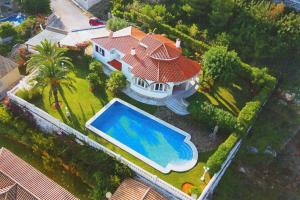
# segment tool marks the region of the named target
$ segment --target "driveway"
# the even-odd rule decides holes
[[[88,14],[83,11],[79,8],[73,3],[69,0],[51,0],[51,5],[53,13],[54,14],[60,19],[56,20],[50,24],[50,26],[68,31],[84,29],[92,28],[91,27],[88,22],[89,22],[89,18]]]

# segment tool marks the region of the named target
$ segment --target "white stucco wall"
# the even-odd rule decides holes
[[[109,65],[108,62],[114,59],[115,59],[122,63],[122,71],[125,76],[130,83],[130,88],[134,91],[143,96],[153,98],[159,98],[159,99],[167,97],[172,95],[173,93],[173,87],[176,85],[186,84],[184,88],[182,89],[187,90],[189,89],[194,85],[191,83],[197,76],[183,82],[175,82],[177,83],[170,82],[166,83],[169,87],[167,91],[155,91],[151,90],[151,87],[145,88],[142,87],[137,85],[132,81],[133,75],[131,72],[131,66],[122,60],[121,59],[124,55],[120,52],[113,48],[110,52],[101,46],[94,43],[93,44],[93,57],[107,65],[112,71],[115,71],[116,69]],[[100,48],[104,50],[105,54],[105,56],[103,56],[94,49],[96,49],[96,45]],[[145,80],[150,86],[155,81]]]
[[[98,3],[102,0],[75,0],[77,3],[87,10],[97,3]]]

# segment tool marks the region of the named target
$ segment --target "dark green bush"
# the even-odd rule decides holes
[[[258,101],[250,101],[252,102],[247,102],[245,106],[243,107],[238,116],[238,122],[245,128],[247,128],[252,122],[260,108],[262,104]]]
[[[222,143],[214,153],[212,156],[210,156],[207,162],[207,167],[209,167],[209,173],[212,175],[219,171],[220,170],[223,163],[227,158],[231,150],[239,139],[240,139],[240,135],[235,133],[232,133],[227,139],[226,141]]]
[[[158,30],[161,33],[167,34],[170,38],[175,39],[180,38],[185,46],[197,52],[203,52],[208,49],[209,49],[209,45],[208,45],[204,42],[197,40],[182,32],[166,24],[162,23],[159,22],[153,19],[148,16],[141,14],[140,13],[136,11],[132,11],[132,13],[124,13],[124,16],[129,19],[132,19],[129,21],[136,20],[137,20],[142,23],[145,24],[154,29],[154,28]]]
[[[92,72],[96,73],[99,77],[102,77],[104,73],[103,70],[103,64],[100,62],[96,60],[95,60],[91,62],[89,66],[89,71]]]
[[[111,93],[116,94],[122,90],[124,88],[125,88],[127,83],[125,75],[122,72],[118,71],[114,71],[111,75],[109,79],[107,80],[106,85],[106,89],[111,92]]]
[[[8,22],[4,22],[0,24],[0,37],[3,38],[9,37],[13,37],[17,36],[17,32],[15,27],[14,27],[12,23]]]
[[[124,28],[128,27],[130,25],[129,22],[128,22],[125,20],[121,18],[115,17],[112,18],[107,21],[107,28],[112,31],[117,31]]]
[[[25,89],[21,89],[17,91],[16,95],[23,99],[27,101],[33,101],[37,99],[41,98],[42,95],[40,89],[36,88],[33,88],[29,90]]]
[[[202,122],[212,127],[216,125],[217,125],[222,129],[226,131],[234,131],[237,127],[237,118],[230,113],[207,102],[201,102],[197,101],[195,102],[191,102],[188,108],[189,111],[194,119]]]
[[[2,105],[0,105],[0,123],[6,124],[11,123],[12,119],[12,118],[10,114],[6,108]]]

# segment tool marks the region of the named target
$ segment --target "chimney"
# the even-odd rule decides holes
[[[112,38],[113,36],[113,31],[109,31],[109,38]]]
[[[180,39],[176,39],[176,48],[181,48],[181,40]]]
[[[131,55],[134,56],[136,55],[136,49],[135,48],[131,48]]]

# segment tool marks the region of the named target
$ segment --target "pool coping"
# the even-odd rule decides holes
[[[195,146],[191,141],[191,135],[184,131],[158,118],[122,100],[118,98],[114,98],[90,119],[86,123],[86,128],[103,138],[109,142],[117,146],[127,152],[131,154],[142,161],[159,171],[166,174],[172,171],[180,172],[184,172],[189,170],[193,168],[197,164],[198,158],[198,151]],[[184,142],[189,145],[192,150],[193,155],[192,159],[184,164],[180,163],[181,164],[174,164],[170,163],[165,167],[163,167],[152,160],[139,153],[131,148],[112,137],[91,125],[95,120],[111,106],[116,102],[121,103],[142,114],[175,131],[185,136]]]

